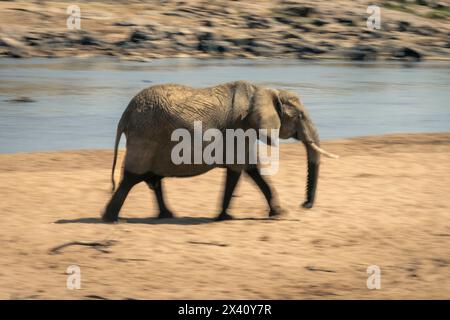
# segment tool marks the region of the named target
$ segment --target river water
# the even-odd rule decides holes
[[[108,148],[112,149],[118,120],[129,101],[138,91],[150,85],[170,82],[202,87],[240,79],[277,88],[282,88],[298,92],[317,126],[322,140],[389,133],[409,133],[450,131],[450,62],[425,62],[417,64],[391,63],[357,63],[272,60],[257,61],[251,60],[219,60],[167,59],[148,62],[128,62],[96,58],[84,59],[66,58],[60,59],[28,59],[24,60],[0,59],[0,153],[73,149]],[[18,102],[10,101],[23,96],[31,98],[34,102]]]

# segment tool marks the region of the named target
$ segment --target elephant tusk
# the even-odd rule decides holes
[[[336,159],[340,157],[339,156],[328,152],[324,150],[319,147],[313,142],[311,142],[310,145],[314,150],[325,155],[325,156]]]

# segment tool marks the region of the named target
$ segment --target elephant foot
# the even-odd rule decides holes
[[[165,219],[174,218],[174,215],[170,210],[166,209],[165,210],[161,210],[158,216],[158,219]]]
[[[225,212],[221,212],[217,218],[216,217],[216,221],[220,221],[231,220],[234,218],[232,216]]]
[[[305,201],[302,205],[303,208],[309,209],[313,207],[313,202],[309,201]]]
[[[276,217],[282,215],[286,213],[286,210],[285,210],[278,206],[277,206],[270,208],[269,215],[269,217]]]

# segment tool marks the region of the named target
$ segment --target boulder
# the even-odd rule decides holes
[[[351,26],[355,26],[355,25],[354,21],[350,18],[344,17],[336,17],[335,20],[337,22],[344,25]]]
[[[405,21],[399,21],[398,24],[397,31],[404,32],[409,31],[409,30],[411,26],[409,22]]]
[[[317,11],[313,8],[314,7],[299,5],[290,5],[285,7],[281,10],[281,11],[286,14],[291,16],[304,17],[308,17]]]
[[[137,43],[148,40],[149,38],[147,34],[144,31],[140,30],[134,30],[130,35],[129,40],[132,42]]]
[[[423,54],[414,49],[407,47],[402,47],[404,48],[397,49],[393,51],[392,55],[394,58],[401,59],[412,60],[419,61],[423,58]]]
[[[349,59],[355,61],[365,61],[376,60],[377,58],[378,51],[375,47],[368,45],[364,45],[358,44],[353,47],[349,50],[345,51],[345,56]]]

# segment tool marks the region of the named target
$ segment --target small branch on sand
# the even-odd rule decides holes
[[[334,273],[337,271],[329,269],[317,268],[313,266],[306,266],[305,268],[309,271],[325,272],[330,273]]]
[[[110,251],[104,249],[105,247],[109,247],[116,243],[118,241],[112,240],[105,240],[107,241],[94,242],[90,242],[74,241],[62,244],[51,249],[49,251],[50,254],[59,254],[62,249],[67,247],[70,246],[78,245],[83,246],[89,246],[103,253],[109,253]]]
[[[191,244],[208,245],[215,246],[226,247],[229,245],[227,244],[220,243],[214,242],[201,242],[193,241],[189,241],[187,242]]]

